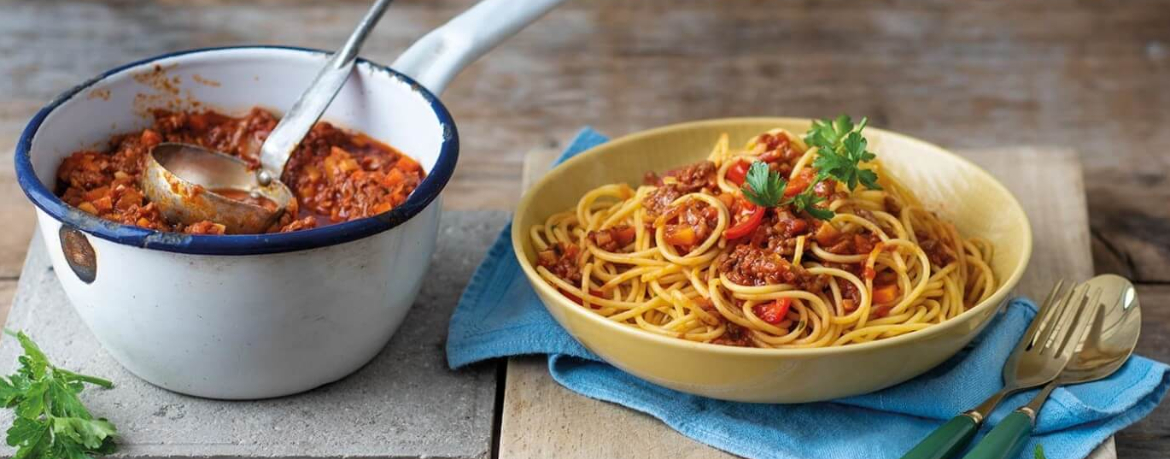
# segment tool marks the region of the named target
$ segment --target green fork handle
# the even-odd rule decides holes
[[[980,424],[971,415],[963,414],[955,417],[934,431],[901,458],[903,459],[945,459],[955,456],[964,449],[978,430]]]
[[[1058,380],[1049,383],[1026,405],[1015,410],[991,430],[963,459],[1007,459],[1016,457],[1032,433],[1039,411],[1053,390],[1060,385],[1062,381]]]
[[[1031,434],[1033,429],[1034,419],[1024,407],[1009,415],[985,436],[963,459],[1004,459],[1013,458],[1017,456]]]
[[[978,430],[987,414],[992,412],[1004,398],[1016,392],[1020,388],[1013,386],[1009,386],[992,395],[975,408],[953,418],[930,434],[911,450],[902,457],[902,459],[947,459],[955,456],[965,448]]]

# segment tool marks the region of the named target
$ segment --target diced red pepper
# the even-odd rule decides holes
[[[725,176],[727,180],[737,185],[742,185],[746,179],[746,175],[749,169],[750,165],[747,161],[739,160],[729,168]]]
[[[791,306],[791,298],[782,298],[772,302],[757,305],[753,307],[753,312],[762,320],[772,325],[776,325],[782,322],[787,314]]]
[[[766,208],[760,207],[745,201],[744,208],[750,212],[747,219],[724,231],[724,237],[729,240],[739,239],[752,233],[760,224],[766,211]]]

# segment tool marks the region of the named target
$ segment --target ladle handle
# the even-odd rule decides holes
[[[566,0],[484,0],[417,41],[392,64],[392,68],[411,77],[434,94],[441,94],[448,84],[460,71],[500,43],[542,16]]]
[[[258,176],[261,183],[265,185],[273,179],[279,179],[291,153],[321,116],[348,79],[357,59],[360,48],[387,8],[393,0],[377,0],[360,22],[341,49],[333,54],[326,65],[317,75],[309,87],[285,114],[261,147],[260,160],[262,168]]]

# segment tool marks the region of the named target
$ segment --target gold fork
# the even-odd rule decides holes
[[[904,459],[945,459],[955,455],[966,447],[984,420],[1004,398],[1019,391],[1047,384],[1058,376],[1074,354],[1077,342],[1070,337],[1082,336],[1091,320],[1082,319],[1083,311],[1097,301],[1088,302],[1088,285],[1072,285],[1066,291],[1062,280],[1056,284],[1005,364],[1003,371],[1004,388],[973,409],[956,416],[929,435],[901,458]]]

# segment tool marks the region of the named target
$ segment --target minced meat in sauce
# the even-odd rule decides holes
[[[212,111],[190,112],[154,111],[154,126],[139,132],[114,136],[109,143],[109,151],[80,150],[65,158],[57,172],[57,194],[67,203],[81,210],[108,220],[151,229],[196,234],[223,234],[224,226],[208,220],[187,225],[166,221],[155,204],[146,200],[139,185],[144,159],[153,147],[163,142],[191,143],[239,157],[253,167],[259,167],[259,148],[279,120],[261,108],[254,108],[242,117],[232,117]],[[418,162],[402,153],[363,134],[344,131],[326,122],[318,122],[292,154],[281,179],[297,197],[269,232],[298,230],[339,223],[383,213],[403,203],[426,176]]]

